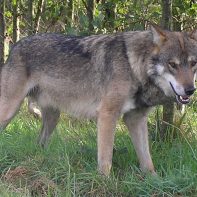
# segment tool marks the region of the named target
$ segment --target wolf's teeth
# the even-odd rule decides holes
[[[189,98],[183,98],[181,95],[180,98],[182,101],[189,101]]]

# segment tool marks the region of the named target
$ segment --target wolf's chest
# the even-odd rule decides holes
[[[126,99],[122,107],[121,112],[122,113],[124,114],[125,113],[131,110],[131,109],[135,109],[136,108],[135,101],[134,99],[129,98],[127,99]]]
[[[170,97],[167,97],[161,89],[153,84],[154,83],[149,83],[145,86],[140,88],[139,90],[135,96],[135,102],[136,108],[147,107],[152,107],[154,106],[163,104],[170,101],[174,101],[174,99]]]

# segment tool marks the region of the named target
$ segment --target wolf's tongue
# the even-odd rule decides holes
[[[186,100],[190,98],[186,96],[182,96],[181,95],[182,99]]]

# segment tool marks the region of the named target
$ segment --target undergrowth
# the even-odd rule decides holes
[[[0,172],[1,176],[0,183],[0,196],[4,197],[33,196],[44,196],[51,197],[56,196],[60,197],[79,196],[104,196],[108,197],[113,196],[133,197],[142,196],[146,197],[173,196],[197,196],[197,135],[196,131],[197,127],[197,110],[195,101],[188,107],[186,115],[178,115],[177,123],[174,127],[176,132],[176,136],[170,134],[164,141],[155,136],[158,132],[158,125],[159,115],[155,121],[156,111],[153,111],[149,119],[150,141],[150,147],[153,160],[158,175],[154,177],[148,174],[144,174],[140,171],[138,161],[130,139],[125,127],[121,120],[117,126],[114,149],[113,166],[110,177],[108,178],[101,176],[97,171],[97,164],[96,157],[97,153],[96,138],[96,124],[91,121],[81,121],[62,115],[61,119],[55,131],[48,144],[47,148],[43,149],[36,144],[41,122],[29,114],[24,106],[19,113],[0,136]],[[157,114],[160,115],[160,109]]]

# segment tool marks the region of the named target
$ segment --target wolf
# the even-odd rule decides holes
[[[144,31],[131,31],[108,35],[95,35],[84,37],[67,36],[53,33],[40,34],[21,39],[12,49],[7,60],[2,69],[1,82],[0,111],[0,123],[2,130],[9,123],[19,109],[21,104],[26,96],[30,97],[38,103],[42,113],[42,127],[39,139],[39,144],[45,146],[51,134],[56,126],[61,112],[68,113],[80,118],[85,118],[97,120],[97,148],[98,168],[101,173],[108,176],[111,168],[115,128],[118,119],[122,116],[125,123],[128,128],[142,171],[155,173],[154,165],[151,158],[148,139],[147,118],[149,112],[152,107],[169,102],[178,102],[184,104],[190,103],[190,97],[195,91],[195,80],[197,68],[197,32],[173,32],[164,30],[156,25],[151,25],[151,29]]]

